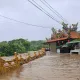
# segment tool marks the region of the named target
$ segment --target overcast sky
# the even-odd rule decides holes
[[[54,21],[39,10],[26,0],[0,0],[0,14],[5,16],[11,18],[21,21],[36,25],[38,25],[46,27],[55,27],[57,29],[61,29],[62,26],[56,22]],[[45,40],[46,36],[48,39],[51,35],[51,29],[44,28],[40,28],[36,27],[23,24],[13,21],[6,19],[2,17],[0,17],[0,41],[4,41],[6,40],[8,41],[13,39],[22,38],[30,40]],[[56,10],[71,24],[73,23],[77,23],[80,19],[80,0],[45,0]],[[54,14],[47,8],[38,0],[34,0],[38,3],[50,13],[61,22],[62,20],[59,18]],[[80,30],[79,25],[80,27],[80,23],[78,26],[79,29],[77,30]]]

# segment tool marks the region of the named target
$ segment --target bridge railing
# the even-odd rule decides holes
[[[0,56],[0,74],[5,74],[9,72],[13,71],[18,68],[22,65],[36,59],[41,57],[45,55],[46,54],[45,49],[46,48],[43,48],[37,52],[33,52],[35,53],[31,56],[29,52],[26,56],[25,54],[25,58],[22,57],[22,55],[17,55],[17,52],[14,53],[14,59],[10,60],[11,61],[7,61],[3,60]]]

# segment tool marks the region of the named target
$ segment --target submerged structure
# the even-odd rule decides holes
[[[58,32],[55,28],[52,28],[52,32],[51,37],[50,39],[47,39],[47,43],[49,44],[50,50],[52,52],[57,52],[57,50],[61,53],[70,53],[70,50],[67,48],[65,49],[61,47],[68,42],[69,42],[76,39],[80,39],[80,32],[77,31],[78,27],[77,28],[78,24],[79,23],[73,24],[70,26],[69,27],[67,23],[66,25],[63,21],[62,26],[63,26],[61,31],[59,28]]]
[[[8,73],[12,72],[17,69],[22,65],[31,61],[39,58],[44,56],[45,54],[46,56],[45,48],[42,48],[42,49],[36,52],[34,52],[34,54],[32,56],[28,53],[29,54],[24,56],[26,57],[22,57],[22,55],[18,55],[15,51],[14,55],[14,59],[12,59],[9,61],[7,61],[3,59],[0,57],[0,75],[8,74]]]

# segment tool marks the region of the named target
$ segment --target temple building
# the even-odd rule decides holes
[[[64,51],[65,50],[60,47],[65,44],[66,44],[66,43],[76,39],[80,39],[80,32],[77,31],[78,22],[77,24],[72,24],[72,25],[68,27],[68,24],[65,24],[64,21],[62,24],[63,26],[61,31],[59,28],[58,32],[56,29],[52,28],[52,32],[51,37],[50,39],[47,39],[47,43],[49,44],[50,50],[51,52],[55,52],[56,54],[57,50],[60,50],[60,53],[67,53],[71,52],[67,49]]]

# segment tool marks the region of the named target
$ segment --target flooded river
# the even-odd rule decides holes
[[[74,54],[71,55],[67,54],[55,54],[53,55],[47,55],[38,59],[35,60],[23,65],[18,69],[12,73],[6,75],[0,76],[0,80],[80,80],[80,55]]]

